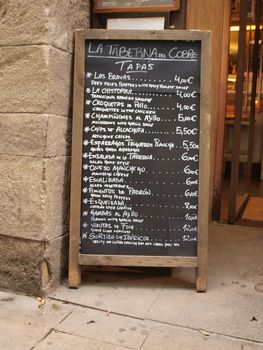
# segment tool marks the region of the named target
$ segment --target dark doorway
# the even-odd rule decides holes
[[[262,66],[262,20],[260,15],[262,11],[261,0],[249,1],[234,1],[231,16],[228,81],[226,115],[225,120],[225,133],[221,208],[220,219],[231,224],[237,223],[263,225],[263,182],[262,159],[263,113]]]

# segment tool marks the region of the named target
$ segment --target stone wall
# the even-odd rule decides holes
[[[0,288],[10,289],[31,294],[43,294],[58,284],[67,266],[68,216],[70,156],[73,36],[73,30],[77,28],[87,28],[89,24],[89,11],[88,0],[0,0],[0,170]]]

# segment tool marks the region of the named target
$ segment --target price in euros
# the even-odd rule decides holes
[[[191,149],[199,149],[199,145],[192,141],[187,140],[183,140],[183,148],[187,150],[187,151]]]
[[[198,129],[196,128],[191,129],[186,127],[177,126],[176,129],[176,134],[179,135],[196,135],[198,131]]]
[[[184,242],[188,242],[197,241],[197,238],[196,237],[192,237],[189,235],[183,235],[182,239]]]

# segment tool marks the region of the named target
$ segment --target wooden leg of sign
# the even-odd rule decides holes
[[[208,248],[207,250],[208,242],[207,238],[208,236],[208,230],[206,229],[207,230],[203,230],[203,236],[201,235],[199,236],[198,249],[198,259],[196,271],[196,288],[197,292],[205,292],[207,288],[207,280],[208,260]]]
[[[81,269],[79,265],[78,266],[69,268],[69,273],[68,286],[71,288],[78,288],[81,283]]]
[[[207,283],[206,268],[205,271],[201,267],[197,267],[199,268],[196,268],[196,288],[197,292],[205,292],[207,288]]]
[[[68,284],[70,288],[78,288],[81,283],[81,268],[79,264],[79,243],[77,239],[74,239],[74,237],[70,237],[69,258],[69,273]]]

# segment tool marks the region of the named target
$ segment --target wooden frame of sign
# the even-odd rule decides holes
[[[196,269],[196,291],[205,291],[207,285],[208,218],[209,219],[209,174],[210,174],[210,77],[211,61],[210,61],[210,32],[207,31],[110,31],[110,30],[78,30],[75,37],[74,97],[73,100],[73,138],[72,139],[71,201],[70,201],[69,287],[77,288],[81,282],[81,265],[112,265],[112,266],[163,266],[163,267],[191,267]],[[106,244],[106,241],[95,239],[102,236],[95,234],[104,230],[100,227],[113,228],[113,224],[107,223],[107,220],[113,220],[111,216],[104,218],[106,221],[100,223],[99,215],[102,214],[102,211],[97,212],[98,216],[95,213],[91,220],[95,220],[89,224],[85,222],[82,215],[89,215],[89,212],[85,208],[82,208],[82,201],[96,204],[96,198],[90,197],[89,200],[83,197],[83,192],[89,191],[86,187],[83,188],[83,176],[85,175],[82,172],[85,165],[83,165],[85,162],[84,156],[89,159],[89,155],[92,155],[92,149],[88,149],[88,152],[85,152],[83,144],[88,145],[90,142],[88,140],[83,141],[87,134],[89,139],[91,130],[85,123],[89,122],[90,115],[84,108],[94,108],[88,106],[97,104],[111,106],[111,104],[105,102],[108,97],[107,92],[114,92],[114,90],[104,90],[105,95],[102,96],[102,100],[97,95],[96,103],[92,101],[92,96],[96,98],[96,91],[93,91],[93,95],[89,96],[91,94],[91,88],[86,88],[84,92],[85,81],[89,81],[86,84],[100,84],[105,87],[104,83],[97,83],[101,79],[104,79],[106,75],[94,78],[97,73],[87,73],[85,67],[89,67],[89,61],[95,64],[97,70],[100,59],[105,59],[104,69],[110,68],[107,65],[112,65],[115,70],[116,66],[125,69],[125,74],[120,77],[122,83],[125,79],[129,79],[130,82],[137,79],[133,77],[139,77],[140,74],[130,74],[131,68],[130,66],[127,68],[126,63],[116,64],[116,57],[111,57],[112,60],[106,55],[106,51],[102,51],[108,47],[106,44],[119,42],[125,46],[133,45],[129,43],[139,43],[141,47],[146,46],[148,49],[154,43],[157,48],[154,54],[146,60],[149,65],[144,66],[138,65],[138,69],[150,69],[152,73],[156,61],[156,66],[161,59],[165,64],[175,64],[181,67],[180,64],[184,64],[181,61],[186,61],[186,72],[189,69],[192,61],[199,61],[194,59],[196,56],[195,49],[191,49],[192,45],[199,45],[200,49],[199,67],[201,68],[197,74],[200,74],[200,77],[187,79],[188,87],[185,85],[186,81],[178,75],[175,75],[173,84],[182,84],[184,90],[191,91],[193,98],[196,98],[196,94],[191,89],[191,85],[196,80],[198,85],[200,108],[190,121],[194,122],[199,112],[200,117],[197,135],[198,134],[199,148],[197,156],[189,157],[190,163],[185,163],[190,165],[185,167],[183,173],[194,167],[191,165],[191,159],[198,157],[197,169],[195,173],[199,172],[197,180],[191,182],[191,179],[195,178],[190,176],[187,180],[190,185],[197,183],[197,191],[189,192],[189,189],[182,193],[188,196],[190,192],[194,196],[198,193],[196,200],[198,211],[195,218],[194,215],[191,216],[186,210],[185,218],[196,219],[196,228],[191,229],[191,225],[182,225],[179,217],[175,217],[177,221],[173,222],[172,216],[166,218],[166,211],[173,210],[176,213],[176,209],[170,209],[177,207],[172,205],[180,202],[181,199],[172,199],[173,202],[169,202],[170,193],[172,193],[169,186],[173,184],[172,182],[175,177],[168,179],[168,190],[170,191],[158,207],[158,191],[154,195],[153,191],[150,197],[134,196],[135,199],[134,206],[136,207],[145,205],[145,213],[148,205],[152,206],[148,216],[150,219],[141,219],[141,221],[146,220],[147,224],[134,224],[135,226],[127,227],[131,229],[137,225],[141,235],[138,242],[133,240],[135,236],[128,230],[129,243],[126,242],[123,243],[131,244],[132,241],[137,246],[134,248],[137,253],[138,248],[139,254],[122,253],[125,247],[116,248],[116,239],[127,239],[125,236],[118,235],[112,236],[113,230],[108,238],[116,238],[108,242],[109,246],[113,246],[115,254],[107,250],[105,251],[104,242]],[[159,120],[157,110],[167,109],[174,110],[174,112],[168,111],[173,114],[177,113],[177,117],[179,112],[173,104],[169,105],[169,95],[164,93],[165,91],[157,92],[158,98],[156,99],[153,97],[148,100],[148,104],[145,102],[146,110],[152,109],[154,112],[152,112],[155,119]],[[169,136],[158,136],[163,140],[172,136],[169,134],[169,131],[153,131],[153,130],[162,130],[162,124],[164,128],[165,121],[172,121],[169,119],[160,121],[157,129],[154,129],[154,123],[150,124],[141,123],[141,125],[148,125],[144,128],[143,137],[146,137],[148,129],[148,134],[157,133]],[[120,88],[115,91],[117,100],[117,96],[124,92],[123,98],[128,98],[125,94],[131,93],[130,98],[135,103],[133,100],[138,98],[132,97],[134,94],[154,96],[156,92],[154,89],[157,85],[150,85],[148,80],[145,86],[152,93],[144,93],[145,89],[139,91],[144,91],[142,94],[134,91]],[[173,142],[161,144],[162,147],[170,147],[170,149],[155,149],[152,151],[160,152],[159,156],[163,154],[172,154],[171,150],[174,147],[178,149],[185,148],[183,142],[186,142],[189,152],[183,154],[194,154],[194,150],[190,151],[188,146],[191,144],[188,141],[182,141],[183,147]],[[183,232],[186,227],[187,235],[184,234],[179,240],[181,243],[173,243],[176,242],[168,239],[162,242],[162,237],[170,237],[170,232],[180,230],[178,227],[183,227]],[[176,130],[177,135],[174,140],[180,140],[184,131],[188,134],[187,127],[184,129],[178,121],[173,130]],[[140,62],[142,58],[145,61],[145,58],[137,55],[141,55],[142,50],[134,51],[134,46],[132,50],[125,54],[129,56],[129,62],[132,61],[132,52],[137,52],[135,62]],[[148,228],[147,225],[150,225],[151,231],[154,231],[155,239],[152,241],[144,235]],[[171,99],[176,95],[183,98],[181,101],[185,101],[181,106],[187,106],[187,100],[185,100],[183,92],[174,91],[174,95],[170,94]],[[80,252],[80,247],[83,246],[89,247],[90,244],[95,247],[95,250],[87,253],[86,250]],[[180,158],[174,159],[174,163],[172,163],[171,170],[180,168]],[[169,170],[170,162],[172,159],[166,159],[166,163],[161,164],[159,169],[165,169]],[[184,254],[185,250],[180,251],[180,245],[184,246],[185,243],[187,253],[187,247],[193,247],[190,254]],[[84,177],[85,181],[100,181],[93,172],[92,177]],[[165,77],[165,71],[170,70],[167,68],[160,72],[160,68],[155,70],[161,78]],[[83,233],[82,230],[93,232],[92,237],[87,241],[87,232]],[[158,85],[160,89],[165,88],[173,89],[173,85]],[[169,51],[169,58],[167,53],[161,52],[166,50],[166,46],[171,48],[171,45],[175,46]],[[88,55],[84,45],[90,44],[89,48],[92,53]],[[113,210],[110,215],[122,215],[123,218],[124,212],[119,213]],[[191,230],[196,231],[196,239],[191,239]],[[129,190],[133,191],[132,193],[141,194],[140,190],[135,190],[129,186]],[[180,45],[186,45],[189,50],[180,50]],[[155,146],[160,147],[160,139],[155,139]],[[166,196],[164,189],[161,188],[159,196]],[[118,61],[123,59],[122,53],[117,50],[116,55],[121,55]],[[105,195],[101,195],[100,203],[104,203]],[[94,184],[89,183],[88,186],[91,186],[92,194],[94,190]],[[141,174],[145,180],[147,179],[147,172]],[[177,187],[174,193],[180,193],[180,187]],[[155,163],[153,170],[157,169],[159,163]],[[156,172],[152,171],[151,175],[153,180]],[[168,129],[172,130],[172,124],[168,124]],[[148,240],[147,243],[140,242],[140,240]],[[142,86],[137,78],[138,87]],[[147,74],[141,74],[141,77],[147,77]],[[191,203],[191,199],[182,199]],[[118,84],[107,84],[112,86],[118,86]],[[184,191],[185,182],[181,184]],[[192,240],[195,241],[196,247],[193,246]],[[136,217],[136,210],[128,213],[134,213]],[[156,101],[157,105],[150,107]],[[122,102],[122,108],[127,102]],[[86,170],[91,162],[86,164]],[[161,207],[170,207],[166,209],[160,209]],[[158,216],[162,210],[163,216]],[[170,58],[177,62],[170,62]],[[157,202],[147,201],[147,200],[156,200]],[[140,100],[147,101],[146,97]],[[122,229],[126,229],[126,226],[121,226]],[[166,175],[161,175],[162,180]],[[146,113],[140,110],[138,113]],[[186,202],[182,205],[187,207]],[[171,106],[173,108],[160,106]],[[107,127],[100,130],[107,130]],[[147,187],[144,194],[147,194]],[[88,57],[88,63],[86,61],[86,57]],[[119,83],[119,87],[124,85]],[[103,91],[99,89],[97,93]],[[100,117],[103,118],[103,112]],[[100,125],[100,122],[97,122],[97,125]],[[141,199],[138,203],[138,197]],[[168,221],[168,227],[165,226]],[[179,254],[173,253],[178,251]],[[192,102],[188,100],[188,104]],[[106,154],[110,154],[111,150]],[[148,165],[152,163],[144,163]],[[124,193],[120,191],[116,193]],[[116,227],[121,228],[117,224]],[[100,47],[99,44],[101,42],[102,44]],[[197,106],[193,103],[192,106]],[[97,114],[94,114],[96,119]],[[136,117],[135,115],[130,120]],[[178,195],[174,194],[175,198]],[[169,246],[164,248],[164,245]],[[144,248],[147,254],[144,253]],[[158,66],[158,67],[165,67],[165,66]],[[192,144],[195,145],[194,140]],[[140,225],[143,227],[139,229]],[[129,252],[130,247],[127,248]],[[100,253],[100,246],[102,250]],[[85,209],[84,213],[81,212]],[[165,82],[165,80],[159,80]],[[180,108],[180,104],[177,107]],[[183,118],[183,114],[180,115]],[[132,132],[133,129],[129,129]],[[172,131],[170,134],[174,134]],[[159,159],[161,161],[165,159]],[[175,173],[172,171],[171,174]]]
[[[93,13],[117,13],[140,12],[147,12],[152,11],[150,12],[167,11],[180,11],[180,0],[170,0],[166,1],[154,0],[142,0],[140,5],[138,1],[135,5],[131,5],[126,1],[116,1],[116,5],[114,7],[114,1],[110,0],[111,1],[105,0],[94,0],[94,8]],[[132,1],[129,3],[133,3]]]

